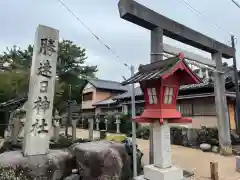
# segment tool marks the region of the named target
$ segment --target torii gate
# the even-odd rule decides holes
[[[219,72],[221,72],[223,67],[222,64],[222,57],[227,59],[235,57],[235,49],[202,34],[190,28],[172,20],[142,5],[132,0],[120,0],[118,6],[121,18],[147,29],[151,30],[151,63],[163,59],[163,54],[164,50],[163,45],[163,35],[197,48],[205,51],[211,53],[213,62],[215,61],[217,72],[215,72],[215,77],[214,86],[216,109],[218,121],[219,141],[221,152],[224,156],[232,152],[231,143],[229,128],[229,120],[225,92],[225,86],[223,74]],[[152,141],[150,138],[150,151],[152,153],[153,146]],[[153,163],[153,156],[150,152],[150,165]]]

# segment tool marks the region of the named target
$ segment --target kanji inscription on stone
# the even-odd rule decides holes
[[[48,128],[47,130],[48,125],[45,119],[40,119],[42,120],[36,119],[36,121],[33,125],[32,123],[32,128],[30,132],[33,133],[34,136],[36,136],[41,133],[48,133]]]
[[[43,93],[47,92],[48,88],[48,81],[41,81],[40,84],[40,92]]]
[[[51,78],[52,74],[52,69],[51,71],[52,67],[50,64],[49,60],[45,60],[45,61],[40,62],[40,65],[38,69],[38,75],[39,75],[43,76],[47,78]]]
[[[37,134],[38,128],[39,120],[40,119],[36,119],[36,122],[33,124],[32,125],[30,133],[32,133],[35,137]]]
[[[41,109],[44,113],[45,113],[48,108],[49,110],[50,105],[50,101],[48,100],[47,96],[44,96],[43,98],[39,96],[38,95],[38,99],[33,103],[35,104],[33,108],[33,109],[37,109],[37,113],[38,115]]]
[[[55,43],[54,45],[55,41],[53,39],[47,38],[42,38],[41,41],[40,49],[40,53],[44,53],[42,54],[51,56],[52,54],[52,53],[56,52],[55,47]]]
[[[41,125],[40,123],[38,132],[39,134],[42,133],[48,133],[48,130],[46,129],[48,125],[45,119],[42,119],[41,121]]]
[[[35,37],[31,67],[30,77],[29,84],[28,103],[28,107],[26,115],[26,121],[24,127],[24,133],[23,154],[26,156],[45,154],[47,154],[49,150],[49,141],[51,137],[50,131],[52,128],[52,113],[54,97],[55,89],[56,69],[57,63],[58,51],[59,31],[53,28],[42,25],[39,25],[36,32]]]

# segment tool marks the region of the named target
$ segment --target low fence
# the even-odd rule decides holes
[[[120,125],[119,123],[120,128],[120,132],[123,133],[127,134],[131,134],[132,128],[132,123],[131,118],[127,117],[122,117],[120,120]],[[116,118],[112,117],[114,118],[111,118],[107,119],[107,132],[112,133],[116,133],[117,129],[116,120]],[[78,121],[77,127],[84,129],[88,129],[89,128],[89,124],[88,120],[90,120],[87,118],[85,118]],[[99,120],[99,129],[101,130],[105,130],[106,128],[106,119],[102,117],[101,116],[98,120]],[[94,122],[93,128],[96,130],[97,128],[97,119],[95,118],[90,119]],[[139,127],[138,123],[137,125],[137,129]]]

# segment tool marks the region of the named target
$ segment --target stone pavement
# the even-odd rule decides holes
[[[193,149],[180,146],[177,146],[173,145],[172,148],[172,155],[173,163],[174,165],[185,169],[185,170],[192,171],[196,174],[195,175],[194,177],[189,179],[204,180],[210,179],[210,162],[214,161],[218,162],[220,179],[218,180],[240,180],[240,173],[235,170],[235,165],[236,163],[235,156],[227,157],[223,157],[218,154],[203,152],[200,150]],[[139,147],[144,154],[143,160],[143,164],[148,164],[148,153],[149,141],[147,140],[137,139],[137,143]],[[88,130],[78,129],[77,130],[77,137],[80,138],[88,138]],[[95,131],[94,132],[94,137],[99,137],[99,133]],[[70,130],[69,134],[72,131]]]

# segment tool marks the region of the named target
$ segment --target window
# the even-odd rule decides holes
[[[165,87],[164,102],[164,104],[172,104],[173,96],[173,88],[171,87]]]
[[[92,100],[93,96],[93,94],[94,93],[90,92],[83,95],[83,101],[88,101]]]
[[[147,89],[149,98],[149,104],[157,104],[158,103],[157,100],[158,102],[157,98],[156,89],[154,88],[149,88]]]
[[[180,113],[184,116],[192,116],[193,114],[193,104],[188,103],[186,104],[178,104],[177,106]]]

